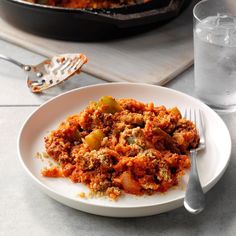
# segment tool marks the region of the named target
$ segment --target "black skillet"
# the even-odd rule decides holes
[[[91,41],[125,36],[147,30],[154,27],[159,24],[167,21],[177,16],[186,5],[192,1],[190,0],[152,0],[147,3],[143,3],[126,6],[122,6],[118,8],[114,8],[95,10],[97,9],[74,9],[54,7],[30,3],[20,0],[0,0],[1,17],[16,27],[28,32],[42,36],[66,40],[83,41]]]

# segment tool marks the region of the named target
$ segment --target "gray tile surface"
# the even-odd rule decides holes
[[[230,129],[233,143],[232,156],[230,164],[225,174],[213,189],[206,194],[207,198],[207,207],[205,211],[200,214],[195,216],[187,213],[183,207],[170,212],[150,217],[123,219],[110,218],[92,215],[75,210],[65,206],[53,200],[41,192],[28,177],[20,164],[18,159],[16,146],[18,134],[23,123],[30,113],[37,109],[37,106],[48,99],[62,92],[81,85],[97,83],[102,81],[86,75],[81,76],[67,84],[62,88],[41,96],[36,96],[30,93],[26,87],[23,78],[18,69],[6,63],[0,62],[0,79],[2,83],[0,90],[0,169],[1,176],[0,179],[0,236],[17,235],[85,235],[98,236],[107,235],[111,236],[120,235],[181,235],[236,235],[236,151],[235,147],[236,141],[236,122],[235,113],[222,116],[227,125]],[[33,62],[38,62],[42,57],[36,55],[2,41],[0,41],[1,53],[14,57],[26,63]],[[193,95],[193,73],[191,68],[166,86]]]

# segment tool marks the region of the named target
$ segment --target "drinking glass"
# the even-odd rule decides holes
[[[236,0],[203,0],[196,4],[193,10],[194,22],[194,79],[196,95],[204,102],[216,110],[223,112],[236,111]]]

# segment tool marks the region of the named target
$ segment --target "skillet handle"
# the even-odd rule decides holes
[[[98,13],[100,17],[108,18],[112,21],[116,21],[116,23],[120,28],[127,27],[135,25],[136,20],[138,20],[140,26],[140,18],[143,18],[143,24],[152,23],[156,22],[157,17],[160,21],[169,19],[176,16],[182,8],[184,4],[187,1],[183,0],[171,0],[169,4],[170,5],[165,6],[161,8],[149,10],[141,12],[128,14],[124,14],[120,13],[112,14]]]

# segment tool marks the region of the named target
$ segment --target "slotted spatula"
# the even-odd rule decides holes
[[[42,91],[54,86],[68,79],[76,73],[79,73],[81,68],[87,61],[87,57],[82,54],[60,54],[62,55],[55,56],[49,59],[44,60],[44,61],[37,65],[25,65],[15,60],[4,55],[0,55],[0,59],[2,59],[12,63],[18,66],[24,70],[27,75],[27,85],[33,93],[43,92]]]

